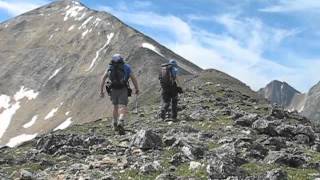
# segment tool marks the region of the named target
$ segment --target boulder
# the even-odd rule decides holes
[[[246,115],[236,120],[235,123],[237,125],[248,127],[252,127],[251,126],[255,120],[256,121],[258,119],[258,115],[256,114],[249,114],[247,115]]]
[[[242,177],[244,173],[243,172],[239,167],[237,167],[233,161],[229,159],[222,159],[218,157],[213,157],[208,163],[207,167],[206,169],[209,177],[207,178],[210,179],[225,179],[231,176],[235,176]]]
[[[140,131],[136,133],[136,134],[133,138],[131,142],[131,146],[134,146],[139,148],[143,150],[156,149],[162,147],[162,140],[160,136],[155,133],[151,130],[140,130]]]
[[[279,126],[279,121],[270,121],[263,119],[258,119],[260,120],[256,120],[252,125],[252,128],[256,130],[260,133],[263,134],[267,134],[271,136],[275,136],[277,135],[276,128],[278,124]]]
[[[33,180],[34,179],[34,175],[30,172],[26,170],[22,169],[20,171],[20,179],[23,180]]]
[[[204,148],[198,146],[192,145],[194,146],[186,146],[182,147],[181,151],[182,151],[185,156],[189,158],[187,159],[194,160],[203,158],[204,154]]]
[[[291,154],[286,152],[280,151],[270,151],[268,155],[264,160],[266,163],[270,164],[274,164],[274,163],[282,165],[288,165],[286,166],[297,168],[295,167],[300,167],[306,164],[307,162],[307,158],[303,155],[299,155]]]
[[[148,163],[144,165],[140,168],[140,173],[145,174],[150,174],[161,170],[162,168],[159,162],[157,161],[153,161],[155,162]]]

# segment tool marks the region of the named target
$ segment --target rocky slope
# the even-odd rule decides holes
[[[105,12],[99,12],[89,9],[77,1],[65,0],[55,2],[39,8],[0,24],[0,124],[0,146],[6,144],[12,146],[54,129],[62,129],[72,124],[84,123],[110,115],[110,102],[99,98],[98,93],[100,78],[104,72],[110,60],[111,55],[117,53],[123,54],[127,61],[133,68],[139,80],[142,92],[152,91],[150,87],[154,88],[157,81],[159,65],[172,57],[177,60],[182,70],[182,74],[197,74],[201,69],[139,32],[129,27],[113,16]]]
[[[111,119],[102,119],[82,125],[74,125],[66,129],[39,136],[34,140],[16,148],[2,148],[0,160],[0,178],[68,179],[195,179],[310,179],[319,178],[320,145],[319,130],[313,127],[310,121],[294,113],[290,113],[276,107],[272,107],[262,100],[256,98],[252,92],[238,81],[215,70],[209,70],[198,75],[185,77],[185,93],[180,96],[179,121],[162,121],[157,119],[158,105],[141,106],[136,114],[131,114],[126,126],[127,135],[119,136],[113,132],[111,126]]]
[[[287,108],[291,105],[293,100],[295,96],[302,94],[285,82],[282,82],[275,80],[266,85],[266,87],[259,90],[258,93],[264,97],[264,98],[268,99],[271,103],[275,103],[286,108]]]

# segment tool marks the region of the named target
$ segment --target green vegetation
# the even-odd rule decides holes
[[[208,175],[206,171],[206,166],[201,166],[199,169],[195,170],[190,170],[189,167],[189,163],[185,163],[177,167],[177,169],[175,173],[177,176],[188,177],[196,177],[200,180],[201,179],[206,180],[208,177]]]
[[[161,172],[157,172],[150,174],[146,175],[140,174],[138,170],[132,169],[128,169],[123,172],[118,173],[116,176],[117,177],[119,178],[117,179],[124,180],[131,180],[129,179],[136,180],[154,180],[160,173]]]

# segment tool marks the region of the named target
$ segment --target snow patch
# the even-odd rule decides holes
[[[6,24],[5,27],[6,29],[8,26],[8,24]]]
[[[12,118],[16,112],[20,107],[20,102],[16,102],[16,103],[12,105],[8,108],[3,111],[0,115],[1,124],[0,129],[0,138],[1,138],[9,126],[11,122]]]
[[[100,54],[102,50],[106,48],[109,44],[114,36],[114,33],[109,33],[111,34],[107,35],[107,41],[105,45],[96,52],[96,56],[95,57],[92,61],[90,67],[86,70],[89,71],[93,68],[93,67],[95,63],[99,57]]]
[[[73,30],[75,26],[76,25],[71,25],[73,26],[69,27],[68,32]]]
[[[84,13],[79,17],[74,19],[77,21],[81,21],[86,15],[86,13]]]
[[[35,92],[35,91],[24,87],[23,85],[18,92],[17,91],[12,100],[8,95],[1,95],[0,98],[0,108],[4,108],[4,109],[0,115],[1,124],[0,129],[0,138],[1,138],[9,126],[11,122],[12,118],[20,107],[20,100],[26,98],[29,100],[35,99],[38,96],[39,92]],[[15,102],[12,104],[10,104],[11,100]]]
[[[70,5],[69,5],[64,9],[67,10],[70,8]]]
[[[69,111],[64,114],[67,116],[70,114],[70,111]]]
[[[96,19],[93,24],[96,26],[94,27],[97,27],[101,21],[101,19],[100,18],[96,18]]]
[[[6,109],[9,108],[10,104],[10,97],[6,95],[0,95],[0,111],[2,107],[3,108]]]
[[[72,124],[72,120],[71,122],[72,118],[71,116],[70,118],[69,118],[57,127],[54,129],[54,131],[66,129],[68,127]]]
[[[58,107],[53,109],[45,116],[45,120],[47,120],[53,117],[56,112],[57,112],[59,108]]]
[[[86,36],[89,31],[88,29],[82,33],[82,39]]]
[[[49,41],[52,40],[52,39],[54,35],[53,34],[49,37]]]
[[[67,9],[64,19],[65,22],[66,20],[67,22],[68,18],[73,18],[71,17],[76,18],[78,16],[81,11],[85,9],[83,6],[74,6],[72,7],[68,9]]]
[[[91,16],[90,17],[86,19],[78,29],[80,30],[86,27],[86,25],[95,17]]]
[[[159,48],[157,48],[153,45],[149,43],[145,43],[147,42],[143,43],[142,42],[142,47],[148,49],[149,49],[155,52],[161,56],[165,57],[164,56],[164,55],[160,53],[161,52],[157,49]]]
[[[35,91],[30,89],[29,91],[26,87],[25,89],[23,85],[20,89],[21,90],[17,92],[14,96],[15,101],[18,101],[26,97],[26,99],[27,97],[29,101],[30,100],[34,99],[38,96],[39,92],[35,92]]]
[[[29,134],[22,134],[13,138],[12,137],[6,145],[10,147],[14,147],[19,145],[23,143],[24,142],[29,141],[35,138],[38,134],[39,133],[34,133],[36,134],[27,135]]]
[[[38,119],[38,115],[37,115],[33,116],[33,117],[30,122],[27,123],[22,126],[25,128],[30,128],[36,121]]]
[[[50,80],[53,78],[61,71],[62,67],[57,69],[56,69],[54,73],[49,77],[49,81]]]

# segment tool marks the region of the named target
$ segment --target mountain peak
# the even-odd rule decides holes
[[[301,93],[284,81],[282,82],[278,80],[273,80],[264,88],[260,89],[258,93],[260,94],[271,102],[282,106],[286,108],[286,107],[290,106],[291,103],[293,98],[297,95],[301,94]]]

